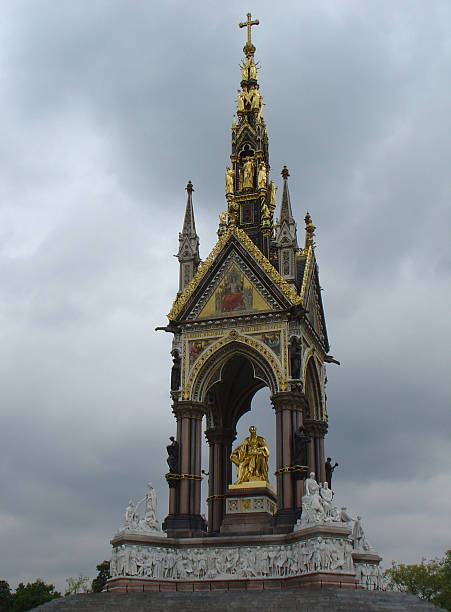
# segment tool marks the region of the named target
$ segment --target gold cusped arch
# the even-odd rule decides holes
[[[191,371],[185,393],[186,399],[198,402],[205,403],[207,399],[207,393],[213,385],[221,380],[224,367],[232,359],[236,357],[245,357],[252,366],[255,378],[261,381],[261,387],[268,386],[272,394],[284,389],[284,378],[279,364],[272,352],[256,340],[247,336],[242,336],[232,331],[229,335],[210,346],[196,363]]]

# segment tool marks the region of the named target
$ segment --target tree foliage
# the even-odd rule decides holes
[[[451,549],[445,553],[444,558],[437,558],[428,560],[423,559],[420,564],[413,565],[397,564],[393,562],[391,567],[385,573],[386,578],[388,579],[387,588],[393,590],[407,592],[414,594],[421,598],[429,601],[438,606],[451,611]]]
[[[69,577],[66,580],[66,585],[65,596],[80,593],[88,593],[90,590],[90,578],[86,576],[80,574],[77,578]]]
[[[0,612],[8,612],[11,610],[13,595],[10,588],[9,583],[3,580],[0,580]]]
[[[61,594],[54,590],[54,585],[50,584],[45,584],[41,579],[37,579],[35,582],[25,585],[22,583],[19,584],[12,599],[11,612],[25,612],[61,596]]]
[[[110,577],[110,561],[105,560],[96,566],[97,572],[98,570],[98,575],[93,579],[92,584],[92,592],[101,592],[105,586],[106,582]]]

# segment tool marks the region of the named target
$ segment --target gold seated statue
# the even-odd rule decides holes
[[[240,444],[235,449],[230,456],[230,460],[235,464],[237,471],[237,479],[235,483],[229,486],[229,489],[264,487],[269,486],[268,475],[268,464],[269,450],[265,440],[262,436],[257,436],[255,425],[249,428],[250,435]]]

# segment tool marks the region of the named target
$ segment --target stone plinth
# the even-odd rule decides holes
[[[269,534],[273,532],[272,525],[272,518],[277,509],[276,499],[276,495],[269,487],[265,481],[255,483],[251,483],[255,486],[249,486],[249,483],[243,483],[239,485],[230,485],[225,497],[226,510],[224,519],[220,529],[221,535]]]
[[[355,565],[349,525],[329,523],[309,526],[288,534],[222,534],[215,537],[175,538],[118,533],[113,540],[113,556],[111,562],[111,577],[107,587],[118,591],[143,590],[169,591],[182,590],[193,591],[223,589],[228,590],[279,589],[324,586],[347,588],[380,588],[382,584],[382,575],[376,559],[372,559],[371,579],[367,581],[361,558]],[[247,513],[238,513],[234,515],[242,517]]]

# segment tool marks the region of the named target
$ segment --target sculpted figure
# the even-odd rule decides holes
[[[181,361],[179,353],[177,350],[172,350],[171,354],[173,358],[173,364],[171,372],[171,391],[176,391],[180,388],[181,372]]]
[[[148,491],[145,497],[145,521],[150,525],[158,525],[157,510],[157,499],[156,492],[152,484],[148,482]]]
[[[228,220],[230,225],[232,226],[236,226],[238,222],[239,206],[237,203],[232,200],[229,200],[228,213]]]
[[[301,373],[301,366],[302,344],[301,339],[293,335],[290,341],[290,354],[291,376],[292,379],[300,379]]]
[[[254,62],[254,61],[251,60],[249,64],[249,80],[254,79],[256,80],[257,78],[257,68]]]
[[[361,523],[361,517],[357,516],[352,529],[351,537],[353,541],[354,549],[356,550],[360,550],[363,548],[363,544],[365,539],[365,535]]]
[[[251,103],[251,109],[254,110],[258,110],[261,106],[261,95],[256,89],[253,93]]]
[[[237,101],[237,110],[240,111],[244,111],[245,109],[245,98],[244,93],[239,90],[237,90],[238,94]]]
[[[179,461],[179,444],[172,435],[169,439],[170,439],[171,443],[166,447],[168,455],[167,461],[170,473],[175,474],[179,474],[179,469],[178,465]]]
[[[256,481],[268,481],[268,464],[269,450],[265,438],[256,435],[256,427],[252,426],[249,429],[250,435],[234,450],[230,456],[230,460],[236,465],[237,471],[237,479],[235,484]]]
[[[271,207],[275,207],[275,203],[277,187],[272,180],[270,183],[270,201]]]
[[[259,166],[258,173],[258,187],[259,189],[263,188],[266,188],[267,178],[267,171],[266,166],[264,162],[261,162]]]
[[[326,479],[328,483],[329,488],[332,488],[331,485],[332,476],[335,469],[339,464],[337,462],[332,466],[330,457],[327,457],[326,464],[325,462]]]
[[[243,63],[241,66],[241,77],[243,81],[247,81],[248,80],[249,72],[248,72],[249,70],[247,62],[243,62]]]
[[[294,448],[293,465],[306,466],[308,465],[308,446],[311,442],[310,436],[306,435],[304,428],[301,425],[294,435]]]
[[[133,528],[135,527],[137,523],[137,519],[136,510],[133,500],[130,500],[129,504],[126,509],[125,514],[125,527],[128,528]]]
[[[226,179],[225,188],[226,194],[231,193],[233,193],[234,189],[234,171],[228,165],[226,168]]]
[[[270,225],[270,220],[271,218],[270,211],[266,203],[264,203],[262,207],[262,224],[265,225]]]
[[[252,188],[253,186],[254,168],[254,164],[253,160],[248,158],[244,163],[243,170],[243,186],[246,190],[246,188]]]

